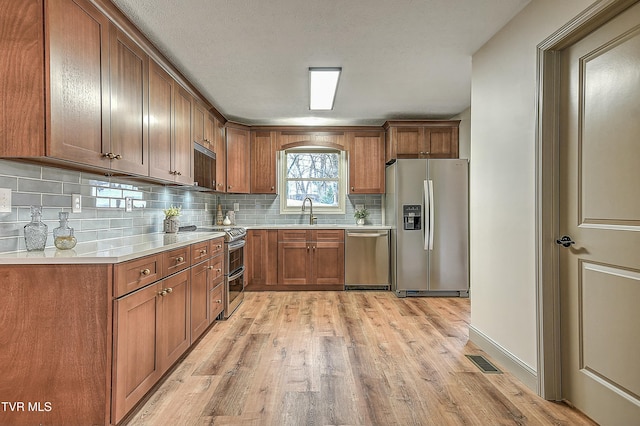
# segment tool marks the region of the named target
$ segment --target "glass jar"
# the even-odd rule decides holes
[[[31,212],[31,222],[24,226],[24,234],[26,247],[27,251],[42,251],[45,249],[48,230],[48,226],[41,221],[42,210],[42,206],[31,206],[30,210]]]
[[[53,230],[54,239],[54,243],[57,248],[62,250],[66,250],[74,248],[77,242],[76,238],[74,236],[74,232],[73,228],[68,227],[68,212],[59,212],[59,216],[60,226]]]

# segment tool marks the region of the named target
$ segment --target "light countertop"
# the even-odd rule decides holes
[[[23,264],[90,264],[119,263],[154,254],[198,242],[224,236],[223,232],[207,230],[204,226],[202,232],[180,232],[176,234],[157,233],[101,240],[83,243],[79,242],[73,250],[61,250],[54,248],[48,248],[43,251],[36,251],[30,252],[24,251],[0,253],[0,265]],[[369,225],[359,226],[355,225],[321,224],[312,225],[304,224],[281,224],[245,225],[239,224],[247,229],[326,229],[363,230],[392,229],[393,227],[385,225]]]
[[[118,263],[161,252],[199,242],[224,236],[224,232],[209,231],[205,232],[186,232],[174,234],[157,233],[102,240],[84,243],[79,242],[73,250],[59,250],[55,248],[48,248],[43,251],[34,251],[30,252],[24,251],[4,253],[0,253],[0,264],[85,264]]]
[[[393,226],[383,225],[367,225],[359,226],[355,225],[329,224],[316,224],[312,225],[306,224],[264,224],[260,225],[249,225],[244,227],[247,229],[331,229],[354,230],[365,230],[388,229],[393,229]],[[237,226],[243,226],[242,224]]]

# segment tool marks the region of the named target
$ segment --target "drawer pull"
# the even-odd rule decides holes
[[[162,297],[164,297],[167,293],[166,289],[161,291],[157,294]]]
[[[166,291],[168,293],[172,293],[173,289],[171,288],[167,288]]]
[[[147,276],[151,274],[151,273],[150,269],[146,268],[142,270],[141,269],[141,274],[145,276]]]
[[[221,249],[222,247],[223,246],[219,244],[215,247],[218,249]]]
[[[215,301],[215,302],[221,304],[222,302],[222,300],[218,299],[216,300]]]
[[[175,259],[177,263],[185,262],[184,261],[184,257],[180,256]]]
[[[200,249],[200,254],[203,255],[207,254],[207,250],[205,249],[201,250]]]

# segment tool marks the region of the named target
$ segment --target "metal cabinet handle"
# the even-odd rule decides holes
[[[222,303],[222,300],[218,299],[214,301],[217,303],[220,304]]]
[[[151,272],[150,269],[146,268],[142,270],[141,269],[141,274],[146,276],[150,275]]]
[[[172,293],[173,289],[171,288],[167,288],[166,291],[168,293]]]
[[[167,293],[166,289],[161,291],[157,294],[162,297],[164,297]]]
[[[181,257],[178,257],[175,259],[177,263],[185,262],[184,261],[184,257],[180,256]]]
[[[123,158],[122,155],[118,154],[116,154],[114,158],[118,160],[122,159]]]
[[[200,249],[200,254],[202,255],[207,254],[207,250],[205,249],[201,250]]]

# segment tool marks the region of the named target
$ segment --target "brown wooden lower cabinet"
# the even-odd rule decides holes
[[[24,402],[24,411],[0,410],[0,424],[22,425],[43,424],[115,424],[121,422],[131,410],[189,348],[196,337],[202,335],[223,309],[223,238],[209,240],[209,245],[197,244],[116,264],[54,264],[0,265],[0,289],[4,301],[0,315],[3,332],[0,356],[0,394],[13,395],[8,401]],[[213,252],[213,257],[192,267],[186,259],[177,260],[190,250]],[[169,275],[161,274],[165,259],[181,270]]]
[[[333,229],[257,229],[248,231],[247,244],[247,274],[248,280],[247,291],[276,290],[342,290],[344,286],[344,231]]]

